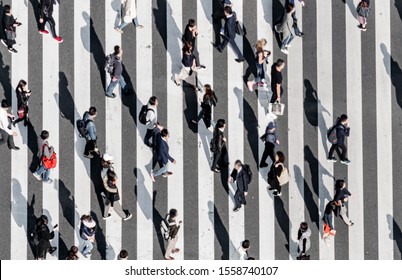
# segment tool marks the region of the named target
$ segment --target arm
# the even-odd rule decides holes
[[[303,242],[302,240],[303,244],[302,247],[303,249],[301,253],[304,254],[305,254],[306,250],[306,246],[307,240],[306,238],[303,238]]]
[[[170,236],[173,240],[175,238],[177,234],[180,227],[180,224],[179,226],[175,225],[173,225],[170,229]]]
[[[52,146],[48,146],[47,143],[43,148],[43,154],[41,154],[45,157],[50,158],[50,157],[53,153],[54,152],[54,148]]]
[[[41,6],[40,13],[40,19],[43,20],[44,16],[45,4],[45,0],[41,0],[40,3],[40,8]]]
[[[88,121],[87,128],[88,134],[91,140],[96,140],[96,134],[94,126],[94,124],[91,120],[89,123]]]

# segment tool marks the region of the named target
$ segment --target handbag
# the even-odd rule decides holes
[[[269,103],[268,110],[270,112],[271,112],[276,115],[283,115],[285,107],[285,104],[279,103],[280,102],[276,102],[274,103]]]
[[[7,40],[12,41],[14,41],[16,38],[16,32],[12,30],[6,30],[6,36]]]
[[[282,165],[282,171],[280,175],[281,176],[277,176],[278,181],[280,186],[282,186],[288,183],[290,179],[290,175],[287,168],[281,163],[279,164]]]
[[[238,34],[240,36],[245,36],[245,30],[242,24],[238,21],[236,21],[235,31],[237,35]]]

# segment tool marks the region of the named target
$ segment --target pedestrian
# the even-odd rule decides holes
[[[55,247],[51,246],[50,240],[52,240],[55,236],[54,229],[56,229],[58,225],[56,224],[51,232],[50,231],[48,227],[48,218],[46,215],[42,215],[37,219],[36,224],[35,232],[38,243],[36,249],[36,259],[38,260],[42,260],[46,259],[46,255],[48,251],[51,255],[52,254],[57,250],[57,247]]]
[[[341,217],[345,224],[349,226],[353,226],[354,222],[350,221],[347,215],[347,209],[345,204],[348,200],[348,197],[352,195],[351,194],[346,188],[346,182],[343,180],[337,180],[335,184],[335,189],[334,202],[336,206],[337,214]]]
[[[174,81],[177,86],[181,86],[181,81],[184,80],[188,83],[192,85],[197,92],[198,89],[196,79],[196,74],[197,70],[196,61],[195,57],[193,53],[193,47],[191,42],[187,42],[183,45],[182,52],[182,67],[179,74],[175,77]]]
[[[118,260],[128,260],[128,252],[125,250],[121,250],[118,256]]]
[[[38,138],[38,157],[40,160],[40,164],[38,168],[33,174],[33,175],[37,180],[41,180],[45,183],[52,184],[53,180],[49,178],[50,174],[50,169],[45,166],[44,161],[45,158],[50,159],[52,155],[54,152],[54,147],[49,144],[48,140],[50,135],[48,131],[47,130],[43,130]]]
[[[158,118],[158,113],[157,108],[159,104],[158,100],[157,100],[156,96],[152,96],[149,100],[147,105],[146,118],[146,125],[147,131],[144,137],[144,144],[148,146],[149,147],[153,147],[155,144],[155,137],[154,139],[155,133],[155,129],[158,125],[159,127]],[[151,137],[152,139],[152,144],[150,141]]]
[[[299,258],[304,258],[302,257],[307,256],[306,254],[309,249],[310,249],[311,245],[310,237],[311,235],[311,231],[309,228],[307,223],[306,222],[302,222],[298,231],[298,248]]]
[[[281,45],[281,51],[286,54],[289,54],[288,48],[290,47],[290,44],[294,37],[292,33],[293,21],[292,14],[294,13],[295,9],[293,4],[290,3],[286,5],[286,12],[282,19],[279,23],[275,25],[275,31],[280,35],[282,36]]]
[[[240,160],[236,160],[233,171],[232,172],[228,179],[229,184],[230,183],[236,183],[236,187],[237,187],[234,197],[235,206],[233,210],[235,212],[237,212],[241,207],[241,205],[246,205],[246,198],[245,198],[248,194],[248,185],[250,184],[251,180],[251,173],[249,165],[243,164]]]
[[[192,47],[195,48],[196,44],[195,45],[196,38],[198,35],[198,29],[197,31],[196,21],[193,19],[189,19],[188,23],[185,28],[184,31],[184,35],[183,33],[182,40],[183,44],[190,43],[191,43]]]
[[[336,234],[336,230],[334,229],[333,222],[333,211],[336,207],[335,202],[333,201],[329,201],[325,207],[323,218],[322,217],[323,223],[323,239],[326,245],[330,247],[330,242],[329,244],[330,237],[335,235]]]
[[[79,251],[77,246],[72,246],[68,252],[67,251],[67,255],[66,260],[79,260],[78,254],[78,250]]]
[[[56,2],[53,0],[41,0],[40,3],[40,10],[39,25],[38,23],[39,29],[39,33],[43,35],[49,34],[49,32],[45,29],[46,23],[48,23],[53,37],[58,43],[62,43],[63,39],[56,34],[55,21],[52,15],[53,13],[53,6]]]
[[[285,63],[282,59],[278,59],[276,63],[271,67],[271,85],[272,95],[270,103],[274,103],[276,102],[280,103],[283,92],[282,82],[283,78],[282,71],[285,67]]]
[[[161,132],[156,134],[155,139],[156,137],[156,149],[155,147],[156,158],[159,164],[160,168],[159,170],[154,173],[153,169],[151,172],[151,178],[153,182],[156,182],[155,177],[162,175],[165,177],[172,175],[173,173],[169,171],[169,161],[173,163],[174,164],[176,164],[176,160],[169,155],[169,147],[168,142],[169,134],[168,129],[164,128],[160,131]]]
[[[229,6],[224,7],[225,20],[225,24],[223,29],[221,32],[223,39],[222,43],[217,47],[218,52],[222,52],[229,43],[230,45],[234,51],[237,57],[235,61],[240,63],[244,61],[245,60],[240,50],[235,41],[236,33],[236,24],[237,20],[236,15],[232,10],[233,9]]]
[[[137,11],[136,4],[136,0],[121,0],[122,9],[121,13],[122,13],[121,17],[122,21],[120,25],[115,27],[115,30],[118,32],[123,33],[123,29],[131,22],[133,23],[136,28],[142,29],[143,27],[144,26],[138,24]]]
[[[349,137],[350,131],[348,117],[346,114],[342,114],[337,120],[333,128],[334,129],[336,130],[336,143],[332,144],[331,149],[330,147],[329,154],[327,160],[327,161],[332,162],[337,162],[337,159],[333,156],[334,152],[335,151],[336,151],[339,157],[342,164],[348,165],[352,162],[347,158],[347,152],[346,137]]]
[[[16,36],[16,27],[20,26],[22,24],[19,22],[17,22],[12,13],[11,7],[9,5],[5,5],[2,17],[2,23],[4,31],[4,36],[5,40],[2,39],[1,42],[7,47],[9,52],[12,53],[17,53],[17,50],[12,46],[17,43],[16,42],[15,40]]]
[[[370,8],[370,1],[368,0],[361,0],[358,5],[357,8],[356,13],[359,24],[358,27],[361,31],[366,31],[367,21],[367,19],[371,9]]]
[[[267,87],[267,84],[265,78],[264,62],[268,63],[268,57],[270,56],[271,52],[267,50],[264,49],[267,43],[267,40],[263,38],[263,39],[258,40],[255,47],[256,49],[256,58],[255,56],[256,63],[255,61],[257,71],[256,76],[254,81],[248,81],[247,84],[249,91],[253,91],[256,83],[258,86]]]
[[[120,46],[116,45],[114,48],[114,53],[108,56],[109,57],[110,56],[111,58],[109,67],[110,71],[111,80],[107,88],[106,92],[106,96],[112,98],[116,98],[116,94],[112,92],[118,84],[120,84],[120,86],[124,94],[128,94],[131,93],[131,89],[129,87],[126,83],[122,74],[123,72],[123,67],[122,60],[123,50]]]
[[[211,15],[213,20],[216,21],[220,21],[225,18],[224,9],[227,6],[232,7],[233,5],[230,0],[220,0],[220,8],[215,10],[214,8],[214,13]]]
[[[114,167],[113,156],[107,153],[105,153],[101,158],[101,165],[102,169],[101,174],[102,180],[106,175],[107,172],[110,168],[110,170],[114,170]]]
[[[239,256],[240,254],[239,260],[249,260],[249,257],[248,252],[250,248],[250,241],[246,239],[247,240],[242,241],[240,247],[238,248]]]
[[[31,95],[31,90],[28,89],[28,86],[26,81],[24,80],[20,80],[17,86],[16,91],[17,100],[18,112],[18,119],[13,121],[14,126],[18,123],[22,121],[24,121],[24,126],[28,126],[27,125],[29,121],[28,114],[29,109],[28,106],[28,101]]]
[[[6,141],[9,149],[17,150],[21,149],[19,147],[15,146],[14,141],[14,136],[18,136],[18,134],[17,133],[12,131],[9,119],[12,121],[16,118],[11,113],[7,113],[10,107],[6,99],[3,99],[1,103],[0,116],[0,133],[2,137],[2,139],[0,139],[0,145],[4,144]]]
[[[295,9],[295,10],[293,14],[292,13],[293,23],[293,28],[296,36],[303,37],[304,35],[304,33],[300,31],[300,30],[297,23],[296,8],[296,6]],[[305,6],[305,2],[302,0],[298,0],[301,4],[302,8],[303,7]],[[295,0],[288,0],[288,3],[293,4],[295,6]]]
[[[111,207],[113,207],[114,212],[121,218],[125,221],[129,220],[132,216],[128,210],[123,210],[120,203],[120,199],[119,192],[117,186],[117,177],[114,171],[109,169],[106,175],[103,179],[103,182],[105,191],[102,195],[104,199],[105,203],[103,218],[105,220],[111,217],[111,215],[109,212]]]
[[[278,176],[279,178],[284,170],[285,155],[281,151],[277,151],[275,155],[275,161],[271,166],[270,170],[268,174],[268,183],[270,187],[269,190],[274,190],[273,194],[276,196],[280,196],[282,195],[281,188],[282,187],[279,181]]]
[[[85,137],[86,139],[86,143],[83,156],[87,158],[91,159],[94,157],[94,153],[98,154],[100,152],[99,151],[97,147],[97,131],[96,126],[94,121],[97,115],[97,109],[94,107],[90,107],[88,111],[84,113],[83,118],[83,120],[85,125],[86,133]]]
[[[82,252],[81,252],[85,258],[87,258],[91,256],[91,251],[93,248],[93,244],[91,244],[95,242],[95,236],[97,228],[97,225],[93,218],[89,215],[83,215],[82,217],[81,215],[80,232],[80,236],[83,240],[83,245]]]
[[[181,250],[178,248],[176,248],[176,244],[178,240],[178,232],[182,223],[182,221],[177,222],[176,220],[178,215],[178,211],[175,209],[170,209],[169,214],[167,220],[169,225],[169,236],[167,240],[166,248],[165,252],[164,257],[167,260],[174,260],[174,258],[170,255],[178,252]]]
[[[266,128],[265,133],[260,138],[265,144],[264,152],[263,152],[259,167],[262,168],[268,167],[268,165],[266,161],[269,156],[273,164],[275,161],[275,147],[280,144],[280,142],[277,138],[276,133],[276,125],[273,119],[268,124]]]
[[[211,171],[218,173],[220,173],[222,160],[224,165],[228,162],[228,158],[226,144],[226,136],[225,138],[224,133],[226,126],[226,124],[224,119],[219,119],[216,125],[213,133],[213,137],[211,141],[210,148],[211,152],[213,152],[213,159],[211,169]]]
[[[205,93],[203,97],[203,99],[201,103],[201,110],[197,117],[197,118],[192,120],[193,123],[196,124],[202,119],[203,119],[206,126],[208,129],[211,125],[212,115],[212,107],[216,107],[218,100],[216,95],[209,84],[205,84],[203,88]]]

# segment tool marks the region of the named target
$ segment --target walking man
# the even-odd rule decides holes
[[[83,243],[83,247],[82,252],[83,256],[87,258],[91,256],[91,251],[93,248],[93,244],[95,240],[95,235],[97,227],[96,223],[90,215],[83,215],[81,218],[80,231],[80,235],[84,242]]]
[[[334,202],[337,208],[337,212],[347,226],[353,226],[354,222],[350,221],[347,215],[347,209],[345,204],[348,200],[348,197],[352,195],[351,194],[346,188],[346,182],[343,180],[337,180],[335,185],[335,189]]]
[[[53,6],[55,1],[53,0],[41,0],[40,3],[40,10],[39,25],[38,23],[39,29],[39,33],[43,35],[49,34],[49,32],[45,29],[46,23],[48,23],[53,37],[58,43],[62,43],[63,41],[62,37],[57,36],[55,26],[55,21],[52,15],[53,13]]]
[[[17,133],[12,131],[9,119],[13,120],[16,118],[11,114],[7,112],[10,107],[6,99],[3,99],[1,103],[0,116],[0,132],[2,139],[0,139],[0,145],[5,144],[3,143],[7,142],[8,147],[11,151],[11,149],[15,150],[19,150],[20,148],[15,146],[13,137],[18,135]]]
[[[335,124],[336,134],[337,141],[331,146],[327,160],[330,162],[337,162],[337,160],[333,155],[334,151],[336,151],[340,159],[340,162],[348,166],[351,162],[347,157],[346,137],[349,137],[350,131],[349,123],[348,121],[348,117],[346,114],[342,114]]]
[[[41,180],[45,183],[52,184],[53,180],[49,178],[50,174],[50,169],[47,169],[45,165],[43,163],[43,158],[50,158],[54,151],[54,147],[49,145],[48,140],[48,139],[50,135],[48,131],[44,130],[43,130],[38,138],[38,157],[40,160],[40,164],[38,168],[33,174],[33,175],[37,180]]]
[[[221,44],[217,47],[218,52],[222,52],[229,43],[230,45],[234,51],[237,57],[235,60],[240,63],[244,61],[245,60],[242,54],[235,41],[236,33],[236,14],[231,10],[233,9],[229,6],[224,7],[225,20],[225,24],[223,30],[223,40]]]
[[[233,211],[237,212],[241,207],[242,204],[246,206],[246,201],[245,197],[247,196],[248,192],[248,184],[251,182],[249,166],[243,165],[241,161],[240,160],[236,160],[234,168],[228,180],[230,184],[231,183],[235,182],[237,187],[236,194],[235,192],[234,198],[235,206],[233,210]]]
[[[169,171],[169,161],[173,163],[174,164],[176,164],[176,160],[169,155],[169,146],[167,142],[169,137],[169,133],[167,129],[163,128],[161,132],[156,134],[156,155],[158,163],[161,168],[157,171],[154,173],[152,169],[151,174],[151,178],[153,182],[156,182],[155,177],[162,175],[165,177],[172,175],[173,173]]]
[[[294,37],[291,29],[293,26],[293,19],[292,14],[293,14],[295,10],[294,5],[289,3],[286,7],[286,13],[282,18],[281,22],[275,25],[275,31],[281,35],[282,36],[281,45],[281,51],[286,54],[289,54],[288,48],[290,47],[290,44]]]
[[[247,240],[242,241],[240,247],[238,248],[239,256],[240,254],[239,260],[248,260],[249,258],[248,251],[250,248],[250,241],[246,239]]]
[[[272,95],[270,103],[280,102],[282,94],[283,94],[282,82],[283,78],[282,71],[285,67],[285,63],[282,59],[278,59],[276,63],[272,66],[271,71],[271,85]]]
[[[176,248],[176,244],[178,240],[178,232],[182,223],[182,221],[176,222],[177,217],[178,213],[176,209],[170,209],[169,214],[168,220],[169,228],[169,236],[167,242],[164,258],[167,260],[173,260],[175,259],[169,255],[179,252],[181,250],[178,248]]]
[[[84,157],[91,159],[94,157],[92,153],[98,153],[97,142],[96,144],[97,138],[97,133],[96,126],[94,122],[95,119],[97,115],[97,109],[94,107],[90,107],[88,111],[84,113],[83,120],[85,124],[86,132],[86,143],[84,153]]]
[[[266,162],[266,161],[269,156],[273,164],[275,161],[275,146],[280,144],[280,142],[277,138],[276,135],[276,125],[274,121],[275,120],[273,120],[268,123],[265,133],[262,137],[259,138],[264,142],[265,142],[265,146],[263,154],[260,163],[260,168],[264,168],[269,166]]]
[[[226,126],[225,120],[221,119],[219,119],[216,124],[215,129],[213,133],[213,137],[211,141],[211,146],[210,148],[213,153],[213,160],[211,168],[211,171],[218,173],[220,172],[220,168],[218,165],[220,162],[223,155],[223,160],[225,164],[228,162],[227,157],[226,140],[226,136],[225,138],[224,133]]]
[[[293,14],[292,13],[293,23],[293,27],[296,36],[303,37],[304,35],[304,33],[300,31],[300,30],[297,24],[296,7],[295,8],[295,10]],[[303,7],[305,6],[305,2],[302,0],[298,0],[301,4],[302,8]],[[295,0],[288,0],[288,3],[293,4],[295,6]]]
[[[116,45],[114,48],[114,52],[111,56],[111,67],[112,69],[110,74],[111,78],[111,80],[107,88],[106,92],[106,96],[111,98],[115,98],[116,96],[117,95],[112,92],[119,83],[124,94],[129,94],[130,90],[124,79],[122,74],[123,72],[123,67],[122,60],[123,50],[120,46]]]
[[[146,125],[147,131],[144,138],[144,142],[148,147],[152,147],[155,143],[155,139],[154,138],[151,145],[150,139],[154,136],[154,129],[159,125],[157,119],[157,110],[158,104],[159,104],[157,99],[156,96],[152,96],[149,100],[147,106],[146,121]]]

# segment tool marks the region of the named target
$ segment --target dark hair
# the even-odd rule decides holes
[[[11,11],[11,6],[9,5],[5,5],[4,8],[4,13],[10,13]]]
[[[255,258],[253,257],[248,257],[247,260],[255,260]]]
[[[285,157],[284,153],[280,151],[277,151],[276,154],[278,156],[278,160],[280,163],[284,163],[286,158]]]
[[[284,63],[285,62],[281,59],[278,59],[275,65],[278,67],[282,66]]]
[[[163,130],[162,128],[161,135],[163,137],[165,137],[169,135],[169,133],[167,129],[165,127]]]
[[[292,11],[294,7],[294,4],[289,3],[286,7],[286,12],[288,13]]]
[[[300,229],[303,233],[304,232],[308,229],[308,224],[306,222],[302,222],[300,225]]]
[[[149,101],[150,105],[154,106],[155,105],[157,100],[156,96],[151,96],[153,97],[150,97]]]
[[[250,246],[250,241],[246,239],[246,241],[245,239],[242,243],[242,247],[245,249],[248,249]]]
[[[47,130],[43,130],[40,135],[41,139],[44,140],[48,139],[49,135],[49,132]]]
[[[1,102],[1,106],[2,108],[6,108],[10,107],[8,101],[5,99],[4,98]]]
[[[86,220],[87,220],[91,221],[92,219],[93,218],[89,215],[86,214],[82,215],[80,219],[81,221]]]
[[[231,15],[233,12],[231,7],[230,6],[226,6],[224,9],[224,13],[225,12]]]
[[[120,46],[116,45],[114,47],[114,55],[118,55],[120,51]]]
[[[196,23],[197,22],[193,19],[189,19],[188,24],[190,27],[194,27]]]
[[[340,122],[344,122],[348,120],[348,116],[346,114],[342,114],[339,119]]]
[[[235,165],[239,165],[238,164],[242,165],[241,159],[240,161],[239,159],[235,161]]]
[[[169,214],[170,218],[173,218],[177,216],[177,210],[173,208],[171,210],[170,208]]]
[[[219,119],[217,122],[216,127],[219,128],[223,128],[225,124],[225,120],[223,119]]]
[[[20,88],[23,89],[21,88],[27,85],[27,82],[25,80],[21,79],[18,84],[17,87],[18,88]]]
[[[128,252],[125,250],[121,250],[119,254],[119,257],[122,259],[124,259],[128,257]]]
[[[92,116],[96,115],[97,111],[98,110],[94,107],[90,107],[89,110],[89,115]]]
[[[107,173],[107,177],[109,181],[113,181],[117,178],[116,174],[113,170],[109,169],[108,169]]]
[[[77,255],[78,251],[78,247],[76,246],[72,246],[68,252],[68,254],[66,260],[78,260],[78,256]]]
[[[325,207],[325,208],[324,212],[328,214],[332,213],[335,207],[335,205],[334,201],[330,201]]]
[[[340,189],[344,186],[345,182],[345,180],[336,180],[335,185],[335,189]]]
[[[192,42],[185,42],[182,49],[183,55],[183,57],[186,52],[191,52],[191,50],[193,46],[192,47]]]

